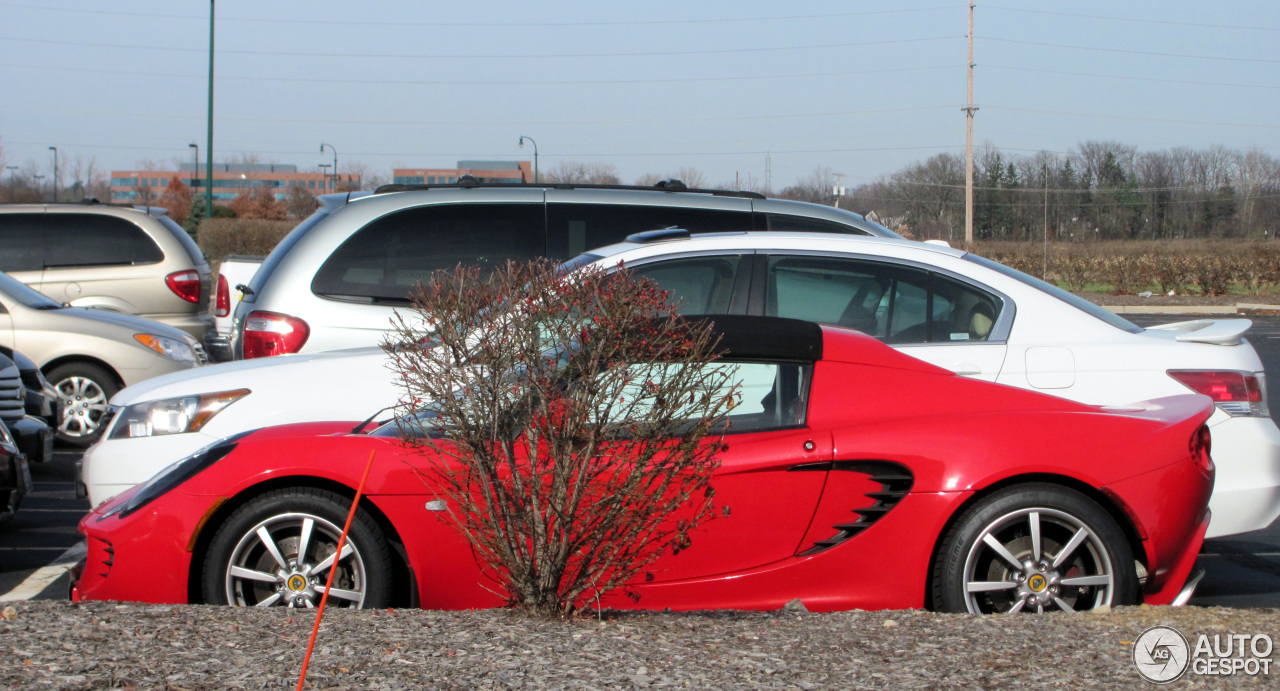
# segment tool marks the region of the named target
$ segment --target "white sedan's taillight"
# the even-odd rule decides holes
[[[1269,417],[1264,373],[1229,370],[1169,370],[1167,374],[1198,393],[1211,397],[1219,408],[1232,417]]]

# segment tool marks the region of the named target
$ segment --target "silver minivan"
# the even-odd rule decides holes
[[[90,203],[62,203],[54,204],[0,204],[0,270],[38,290],[56,302],[148,318],[181,329],[200,341],[213,324],[208,305],[211,279],[210,268],[202,252],[188,233],[157,207],[138,208]]]
[[[0,345],[23,353],[40,368],[60,398],[60,409],[56,432],[58,441],[75,446],[87,446],[97,440],[109,413],[108,401],[119,389],[155,376],[201,365],[208,361],[202,347],[189,333],[158,322],[105,310],[70,307],[52,300],[23,283],[0,272]]]
[[[395,308],[409,305],[409,292],[436,269],[450,269],[460,263],[493,266],[510,259],[550,258],[569,259],[593,248],[616,243],[635,233],[676,226],[697,233],[760,230],[800,231],[899,237],[896,233],[851,212],[820,205],[768,198],[755,193],[687,189],[677,181],[665,181],[657,187],[487,184],[465,179],[453,185],[387,185],[370,194],[325,195],[320,209],[291,232],[266,259],[249,284],[234,314],[232,350],[237,359],[379,344],[387,331]]]

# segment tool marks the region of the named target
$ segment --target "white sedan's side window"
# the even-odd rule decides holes
[[[996,298],[965,283],[921,269],[881,262],[825,257],[773,255],[769,258],[764,315],[799,319],[860,330],[889,344],[905,344],[986,340],[991,333],[1001,305]]]
[[[668,303],[676,305],[682,314],[727,314],[741,257],[736,255],[684,258],[650,263],[635,267],[635,274],[651,279],[668,293]]]

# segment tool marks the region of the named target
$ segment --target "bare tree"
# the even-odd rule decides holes
[[[299,185],[289,187],[289,194],[286,203],[289,216],[296,219],[302,219],[311,215],[317,207],[316,197],[307,189]]]
[[[824,165],[818,165],[810,174],[795,185],[783,189],[779,194],[781,198],[825,204],[830,204],[834,197],[833,191],[837,181],[834,169]]]
[[[548,183],[616,184],[620,184],[621,181],[616,168],[613,164],[598,162],[587,163],[563,160],[550,169],[545,169],[539,173],[540,181]]]
[[[344,168],[340,175],[344,178],[354,177],[354,180],[348,180],[343,183],[349,187],[352,183],[356,184],[353,189],[372,190],[389,182],[386,175],[376,172],[361,160],[344,164]]]
[[[567,615],[608,590],[624,587],[660,554],[689,546],[691,530],[713,514],[710,481],[722,440],[723,422],[737,394],[727,365],[708,365],[717,356],[709,324],[680,319],[653,282],[596,270],[562,276],[551,261],[508,264],[486,277],[477,266],[437,273],[414,293],[413,317],[400,318],[389,345],[402,386],[402,405],[417,413],[402,425],[407,442],[418,446],[428,463],[417,472],[446,499],[447,519],[470,541],[482,563],[491,568],[511,603],[542,613]]]

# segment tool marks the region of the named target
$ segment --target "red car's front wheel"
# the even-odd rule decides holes
[[[254,499],[234,511],[213,537],[204,565],[203,588],[205,603],[241,606],[280,606],[309,608],[319,605],[331,569],[335,570],[328,600],[329,606],[360,608],[382,608],[390,603],[392,570],[389,546],[375,520],[358,510],[340,555],[334,556],[342,526],[345,522],[350,500],[327,491],[309,488],[275,490]]]
[[[1038,483],[1005,488],[971,506],[956,522],[941,546],[934,572],[934,606],[943,611],[978,613],[1036,613],[1048,611],[1077,611],[1135,603],[1137,591],[1136,570],[1132,550],[1123,532],[1107,511],[1086,496],[1065,487]]]

